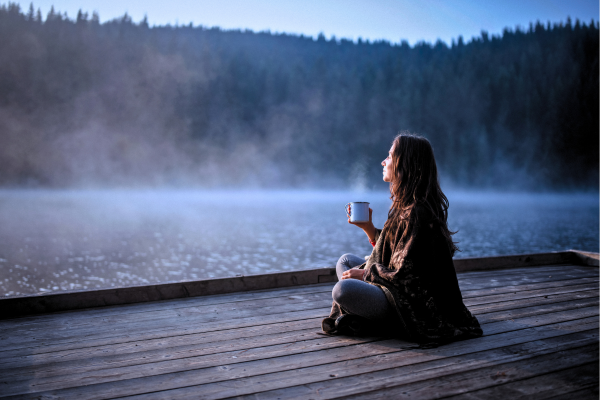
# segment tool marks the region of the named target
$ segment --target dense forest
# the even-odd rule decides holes
[[[74,20],[52,9],[45,18],[32,7],[27,11],[12,3],[0,6],[0,185],[7,187],[61,187],[136,186],[213,187],[218,186],[281,187],[382,188],[380,164],[395,134],[405,130],[424,135],[432,142],[444,184],[463,187],[523,189],[597,189],[599,136],[599,31],[597,22],[533,23],[527,28],[505,29],[501,35],[482,34],[468,41],[409,44],[303,36],[246,31],[227,31],[199,26],[149,26],[146,20],[136,23],[128,16],[100,24],[98,16],[80,12]]]

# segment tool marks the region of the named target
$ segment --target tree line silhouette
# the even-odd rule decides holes
[[[6,186],[200,186],[367,187],[382,188],[379,161],[384,158],[395,133],[406,130],[424,135],[432,142],[443,180],[459,186],[524,189],[598,189],[599,110],[598,22],[533,23],[527,28],[505,29],[501,35],[482,34],[467,42],[461,36],[448,45],[443,42],[415,44],[342,39],[209,28],[196,25],[150,27],[145,19],[137,24],[128,16],[100,24],[98,15],[79,12],[74,20],[52,9],[45,18],[32,6],[26,12],[12,2],[0,7],[0,184]]]

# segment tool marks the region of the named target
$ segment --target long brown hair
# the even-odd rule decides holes
[[[395,137],[392,146],[392,179],[390,183],[390,191],[392,203],[386,224],[389,234],[393,235],[392,250],[397,257],[402,255],[394,251],[394,247],[408,242],[416,231],[415,227],[419,224],[416,207],[423,207],[431,213],[432,221],[440,227],[443,235],[446,239],[451,255],[455,253],[458,249],[452,238],[453,233],[448,228],[447,224],[449,201],[440,188],[437,168],[431,144],[426,138],[405,132],[403,132]]]

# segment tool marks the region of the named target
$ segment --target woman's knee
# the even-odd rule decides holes
[[[364,263],[365,260],[362,258],[350,253],[346,253],[339,258],[337,263],[336,266],[338,270],[341,269],[350,269],[355,267]]]
[[[335,302],[342,305],[346,303],[349,299],[353,297],[352,293],[353,291],[353,283],[351,278],[346,280],[342,280],[336,283],[332,291],[332,297]]]
[[[353,313],[371,319],[385,319],[393,310],[381,289],[364,282],[353,279],[347,279],[337,282],[332,291],[332,299],[348,312]]]
[[[347,254],[343,254],[338,260],[337,264],[338,266],[343,265],[348,267],[351,268],[350,265],[350,259],[353,255],[349,253],[345,253]]]
[[[350,260],[349,256],[353,256],[352,255],[348,253],[343,255],[339,258],[339,259],[336,265],[336,274],[341,281],[341,277],[343,273],[347,270],[352,268],[352,265],[350,264]]]

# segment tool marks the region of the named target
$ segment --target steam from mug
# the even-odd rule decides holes
[[[369,202],[352,202],[347,204],[346,204],[345,208],[347,215],[350,219],[351,222],[369,222]]]

